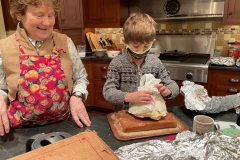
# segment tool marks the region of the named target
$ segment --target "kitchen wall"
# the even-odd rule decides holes
[[[7,37],[6,36],[5,27],[4,23],[2,10],[1,1],[0,2],[0,39]]]
[[[157,25],[157,34],[195,34],[200,35],[198,34],[209,35],[215,35],[216,39],[215,50],[217,50],[221,52],[221,56],[227,56],[229,45],[228,47],[228,42],[231,42],[240,41],[240,25],[234,26],[224,26],[221,21],[193,21],[189,22],[158,22]],[[117,46],[123,48],[124,46],[121,39],[123,38],[122,29],[123,28],[95,28],[95,32],[99,37],[106,38],[110,38],[115,42]]]

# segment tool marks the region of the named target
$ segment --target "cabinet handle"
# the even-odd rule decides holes
[[[238,89],[234,88],[230,88],[229,87],[228,92],[234,93],[238,93],[239,92]]]
[[[108,77],[106,76],[101,76],[102,79],[106,79]]]
[[[233,83],[238,83],[239,81],[240,80],[236,78],[232,78],[228,80]]]
[[[65,19],[63,19],[62,18],[61,23],[65,23]]]
[[[233,15],[232,14],[232,12],[229,12],[229,16]]]
[[[108,68],[104,66],[101,66],[100,69],[102,70],[106,70]]]

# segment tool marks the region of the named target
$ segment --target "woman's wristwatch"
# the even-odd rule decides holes
[[[74,92],[73,91],[72,96],[74,96],[80,98],[83,100],[85,99],[85,94],[82,93],[78,91]]]

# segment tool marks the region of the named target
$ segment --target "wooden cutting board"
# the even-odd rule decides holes
[[[189,129],[189,127],[172,113],[170,112],[168,112],[173,119],[177,121],[177,127],[175,128],[166,128],[153,130],[134,132],[123,132],[119,123],[117,119],[116,120],[115,112],[108,114],[107,117],[109,124],[115,138],[119,140],[129,140],[133,139],[144,138],[148,137],[165,135],[172,134],[176,134]]]
[[[103,48],[99,43],[100,40],[98,36],[95,34],[91,32],[90,31],[89,36],[91,41],[95,49],[103,49]]]
[[[91,32],[87,32],[89,33],[86,33],[86,36],[89,43],[90,47],[92,51],[92,52],[96,49],[93,44],[90,38],[90,36]]]

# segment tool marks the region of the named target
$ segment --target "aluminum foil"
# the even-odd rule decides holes
[[[135,143],[121,147],[115,151],[116,155],[122,160],[181,160],[240,160],[240,139],[234,138],[229,137],[224,135],[220,135],[216,132],[210,132],[203,135],[198,135],[193,132],[189,131],[185,131],[180,133],[179,133],[174,141],[165,141],[161,139],[159,140],[152,140],[145,142]]]
[[[211,59],[211,64],[222,65],[228,66],[232,66],[235,65],[235,61],[234,57],[214,57],[212,58]]]
[[[187,81],[183,81],[183,86],[181,86],[180,91],[180,93],[184,96],[185,106],[188,109],[196,111],[200,111],[202,113],[217,113],[231,109],[240,106],[240,93],[234,95],[222,96],[215,96],[209,97],[208,94],[207,90],[201,85],[196,84],[193,82]]]
[[[236,64],[239,68],[240,66],[240,59],[239,57],[236,61]]]

